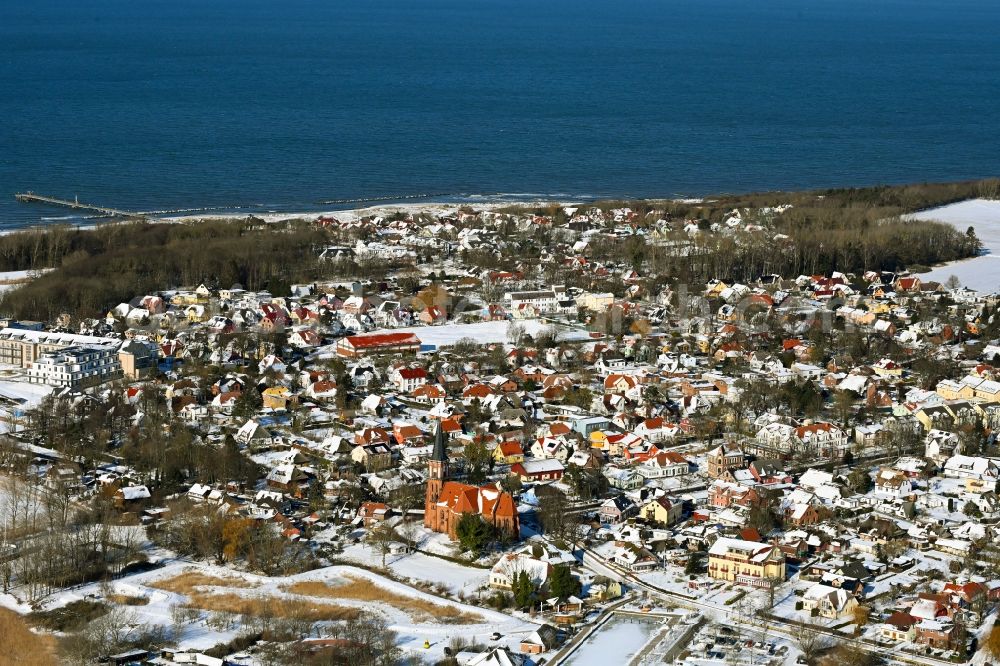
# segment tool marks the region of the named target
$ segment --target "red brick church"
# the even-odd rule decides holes
[[[448,480],[449,472],[448,453],[443,430],[439,425],[436,431],[433,451],[428,466],[428,478],[425,502],[425,526],[436,532],[448,534],[451,539],[455,539],[457,525],[462,515],[468,513],[477,514],[496,529],[507,531],[519,537],[519,527],[517,507],[511,494],[503,490],[499,483],[476,486]]]

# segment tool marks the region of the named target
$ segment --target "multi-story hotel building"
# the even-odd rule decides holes
[[[122,368],[118,354],[118,343],[112,342],[111,344],[67,347],[58,350],[44,353],[28,367],[28,379],[29,383],[63,387],[83,388],[114,380],[122,377]]]
[[[0,364],[12,365],[27,368],[43,354],[56,351],[73,346],[102,346],[113,345],[116,350],[120,344],[119,340],[93,336],[64,333],[56,333],[18,328],[0,328]]]
[[[768,587],[776,582],[783,581],[785,576],[785,556],[776,545],[723,537],[718,539],[709,550],[709,559],[708,572],[711,578],[759,587]]]

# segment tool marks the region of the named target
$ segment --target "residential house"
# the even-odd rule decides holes
[[[548,581],[552,568],[550,564],[525,553],[518,552],[503,555],[491,569],[489,580],[490,586],[496,589],[508,590],[512,589],[516,578],[522,574],[528,575],[534,588],[538,589]]]
[[[874,494],[878,497],[886,499],[902,499],[911,495],[913,491],[913,488],[909,478],[905,473],[897,469],[884,467],[879,469],[875,477],[875,481]]]
[[[372,472],[380,471],[391,467],[392,463],[392,453],[390,447],[386,444],[377,444],[359,445],[354,448],[351,453],[351,459],[355,462],[363,465],[366,470]]]
[[[563,463],[556,459],[533,459],[522,462],[514,463],[511,467],[511,473],[517,475],[523,482],[552,481],[557,481],[562,478],[565,471]]]
[[[504,465],[512,465],[518,463],[524,463],[525,457],[521,444],[516,441],[507,440],[499,443],[493,450],[493,458],[496,463]]]
[[[402,367],[396,369],[390,373],[390,379],[398,391],[402,394],[410,394],[420,387],[427,383],[428,374],[423,368],[415,367]]]
[[[723,444],[710,451],[707,457],[708,477],[715,479],[724,476],[726,473],[743,467],[745,463],[745,456],[742,450],[738,446],[731,444]]]
[[[648,458],[635,468],[637,473],[647,479],[668,478],[688,475],[691,471],[692,465],[683,455],[676,451],[665,451],[654,455]]]
[[[945,461],[942,472],[945,477],[964,479],[970,479],[994,485],[1000,477],[1000,468],[994,460],[990,458],[959,455],[953,455]]]
[[[851,618],[858,605],[857,599],[845,589],[819,583],[809,588],[802,597],[803,609],[809,611],[816,610],[821,617],[833,619]]]
[[[605,468],[602,472],[607,479],[610,486],[620,490],[633,490],[642,487],[644,483],[644,478],[634,468],[623,468],[610,466]]]
[[[598,515],[601,522],[608,523],[619,523],[638,513],[638,507],[631,500],[624,496],[619,495],[607,499],[601,505],[598,510]]]
[[[961,445],[957,434],[945,430],[930,429],[924,439],[925,449],[925,457],[929,458],[939,465],[943,465],[951,457],[956,454],[961,453]]]
[[[666,527],[671,526],[679,522],[683,514],[682,505],[678,502],[673,502],[665,496],[652,499],[641,506],[638,515],[647,522]]]

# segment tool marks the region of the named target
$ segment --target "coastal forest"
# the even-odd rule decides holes
[[[970,182],[713,196],[696,202],[660,201],[596,202],[602,208],[628,206],[638,213],[637,224],[652,227],[666,217],[676,230],[664,242],[650,243],[646,235],[616,236],[590,245],[586,253],[591,260],[630,262],[641,273],[652,273],[675,282],[699,283],[712,278],[748,281],[764,274],[792,275],[875,270],[921,270],[926,266],[976,255],[982,249],[974,229],[960,230],[946,224],[902,219],[907,213],[972,197],[999,195],[1000,180]],[[239,284],[248,289],[287,293],[288,284],[332,277],[333,267],[318,260],[318,249],[330,243],[348,243],[357,240],[299,219],[272,225],[250,217],[245,220],[214,219],[171,224],[142,220],[102,224],[90,230],[59,226],[27,230],[0,237],[0,271],[51,269],[39,278],[3,295],[0,310],[13,317],[49,320],[64,312],[96,317],[122,301],[169,286],[190,285],[205,281],[224,286]],[[559,251],[566,211],[557,205],[545,208],[515,207],[506,212],[547,214],[554,224],[538,226],[534,237],[517,253],[475,252],[475,264],[485,268],[516,268],[515,263]],[[711,231],[736,210],[741,211],[743,222],[759,229],[752,233],[715,233]],[[391,267],[370,265],[362,272],[376,278]],[[706,232],[692,235],[683,229],[692,222]],[[570,254],[568,242],[561,252]]]
[[[206,281],[228,287],[236,283],[253,290],[271,289],[286,294],[289,284],[310,277],[316,264],[309,249],[326,238],[321,230],[304,223],[269,227],[245,221],[208,221],[189,224],[165,224],[137,221],[102,225],[94,229],[50,228],[20,232],[0,238],[0,267],[3,271],[54,268],[31,282],[5,294],[1,308],[12,316],[33,319],[51,319],[66,311],[84,316],[100,316],[113,306],[141,294],[159,291],[170,285],[188,285]]]

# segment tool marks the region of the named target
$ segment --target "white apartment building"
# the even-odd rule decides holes
[[[565,287],[555,285],[552,289],[533,291],[510,292],[505,296],[510,302],[510,311],[516,310],[523,306],[532,306],[543,314],[554,314],[560,309],[560,300],[565,299]]]
[[[116,352],[120,341],[102,337],[14,328],[2,328],[0,332],[0,364],[13,365],[28,369],[33,362],[44,354],[73,346],[104,346],[113,344]]]
[[[79,388],[92,386],[123,377],[122,368],[118,353],[118,342],[109,343],[101,345],[75,346],[44,353],[30,365],[27,372],[29,383],[63,387]]]

